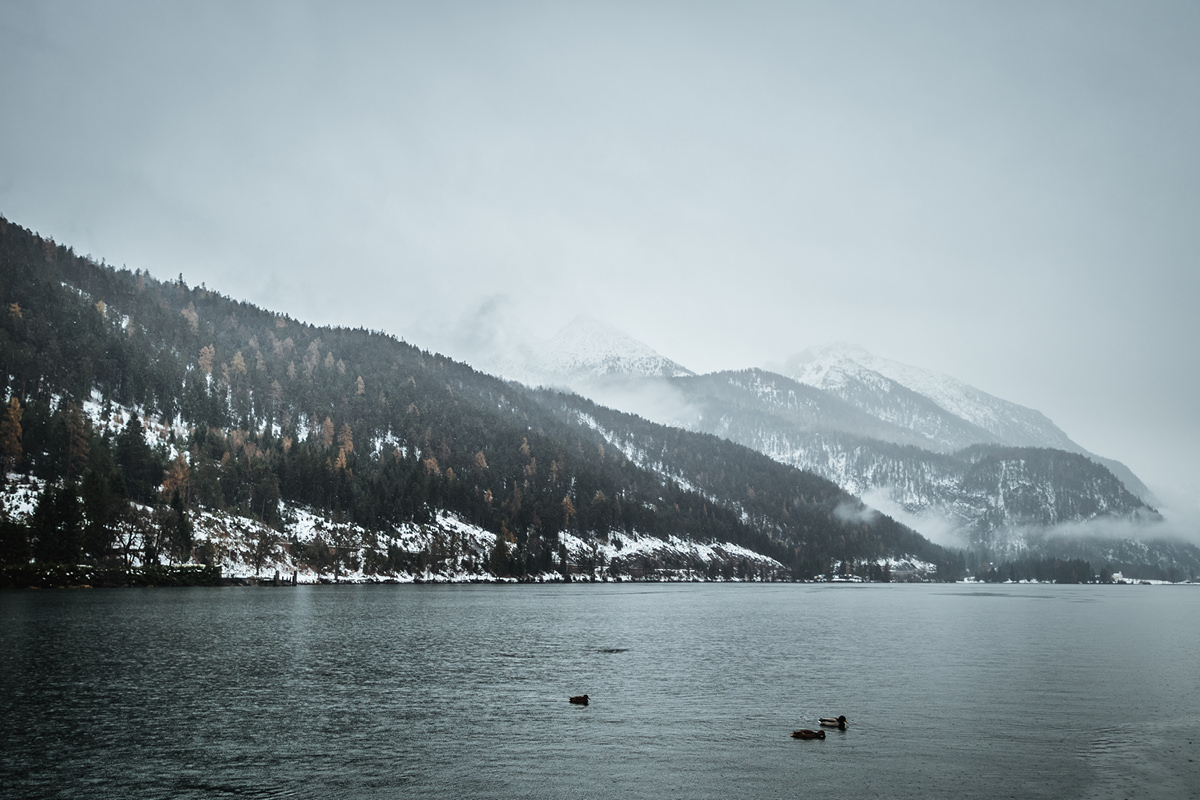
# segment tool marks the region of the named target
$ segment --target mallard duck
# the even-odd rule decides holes
[[[587,694],[582,695],[569,697],[569,702],[573,704],[583,705],[585,706],[589,704],[589,698]]]
[[[845,716],[843,715],[836,718],[820,718],[820,725],[824,727],[834,727],[844,730],[849,726]]]
[[[804,729],[793,731],[791,735],[793,738],[804,739],[822,739],[826,738],[826,733],[822,730],[817,730]]]

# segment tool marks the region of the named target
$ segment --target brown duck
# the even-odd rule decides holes
[[[791,736],[794,738],[803,739],[826,739],[826,732],[822,730],[800,729],[792,732]]]

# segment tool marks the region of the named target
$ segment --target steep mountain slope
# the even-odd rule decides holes
[[[771,373],[753,370],[672,381],[692,412],[678,423],[743,444],[779,461],[823,476],[854,495],[886,498],[887,504],[919,519],[960,531],[964,544],[995,550],[1021,545],[1023,530],[1100,519],[1148,522],[1157,515],[1129,492],[1108,470],[1083,456],[1059,450],[978,445],[949,453],[925,448],[928,439],[893,422],[886,421],[824,391]],[[923,406],[909,390],[901,388],[892,392],[915,408]]]
[[[895,422],[925,437],[931,450],[955,451],[973,444],[990,443],[1019,447],[1041,447],[1079,453],[1099,462],[1120,478],[1129,491],[1151,504],[1154,500],[1148,488],[1122,463],[1090,454],[1038,411],[998,398],[949,376],[880,358],[855,345],[837,344],[805,350],[788,360],[781,371],[788,377],[831,393],[874,417]]]
[[[1160,518],[1128,485],[1145,488],[1126,468],[1084,452],[1042,414],[989,395],[948,377],[890,362],[850,346],[833,346],[807,352],[789,363],[799,380],[759,369],[668,378],[613,374],[572,382],[573,388],[605,404],[633,412],[660,423],[727,438],[781,462],[825,477],[849,493],[865,497],[923,530],[954,534],[948,538],[989,556],[1018,556],[1045,542],[1039,532],[1067,525],[1116,521],[1143,529]],[[1124,480],[1115,477],[1108,463],[1121,470]]]
[[[823,555],[836,540],[836,547],[852,560],[869,562],[890,559],[913,559],[936,563],[941,574],[960,571],[962,562],[892,519],[869,508],[830,481],[803,470],[781,469],[778,462],[720,437],[694,433],[678,428],[656,424],[637,416],[598,405],[578,396],[542,391],[536,397],[561,420],[597,430],[613,448],[626,459],[668,477],[680,487],[695,491],[717,506],[732,510],[741,518],[790,552],[808,574],[828,570],[828,559]]]
[[[930,441],[947,449],[959,449],[970,444],[987,441],[1014,446],[1035,446],[1071,450],[1076,445],[1041,413],[987,394],[951,377],[880,358],[855,345],[835,344],[806,350],[787,361],[782,372],[800,382],[826,390],[875,415],[886,415],[889,403],[888,395],[901,387],[933,403],[926,411],[930,418],[924,428]],[[952,424],[939,426],[935,419],[968,426],[960,429]]]
[[[377,332],[312,326],[187,284],[103,266],[0,218],[0,372],[10,404],[0,435],[10,472],[37,480],[42,489],[31,517],[3,523],[4,559],[101,563],[119,557],[118,538],[137,528],[141,559],[185,561],[202,557],[191,530],[217,512],[250,520],[285,537],[289,554],[316,563],[348,553],[385,575],[418,561],[444,569],[465,540],[445,518],[470,526],[472,547],[491,541],[486,566],[472,555],[474,566],[496,576],[543,576],[580,567],[580,552],[592,551],[592,571],[604,546],[647,538],[677,547],[641,547],[637,570],[646,575],[684,551],[727,561],[748,550],[764,555],[758,576],[826,571],[831,562],[922,555],[950,564],[948,555],[891,520],[881,524],[868,551],[854,543],[862,522],[835,514],[809,518],[803,528],[744,511],[745,485],[707,483],[611,453],[611,442],[601,431],[560,413],[547,398]],[[758,459],[755,480],[786,488],[805,478],[796,471],[726,442],[725,460]],[[341,534],[301,540],[291,519],[303,511]],[[610,347],[566,363],[578,372],[608,369]],[[681,371],[642,354],[631,362],[651,371]],[[163,439],[145,437],[139,417],[158,420]],[[682,432],[672,448],[686,450],[703,437]],[[425,555],[405,554],[405,541],[426,540]],[[125,419],[119,433],[97,424],[115,414]],[[413,526],[441,530],[437,537],[409,537]],[[836,507],[856,504],[837,489]]]
[[[686,376],[693,374],[690,370],[658,353],[648,346],[616,328],[587,315],[580,315],[549,339],[525,347],[520,354],[496,365],[496,371],[506,377],[526,384],[568,387],[598,384],[615,379]]]
[[[773,434],[781,434],[775,441],[782,441],[788,431],[853,431],[863,437],[900,445],[921,445],[926,440],[897,420],[886,420],[865,412],[833,394],[769,372],[753,369],[735,372],[720,372],[671,382],[687,399],[687,414],[679,418],[683,426],[725,436],[738,441],[748,437],[770,449]]]
[[[535,367],[546,374],[568,378],[609,376],[676,377],[693,374],[690,370],[667,358],[616,328],[588,316],[579,316],[563,329],[541,349],[534,360]]]

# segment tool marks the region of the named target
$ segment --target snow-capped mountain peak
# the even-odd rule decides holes
[[[586,315],[580,315],[550,339],[534,347],[529,360],[530,370],[544,380],[555,381],[613,377],[677,377],[693,375],[687,368],[661,355],[645,344],[613,326]]]
[[[840,343],[810,348],[790,358],[782,368],[783,373],[799,382],[827,391],[872,415],[924,435],[936,449],[955,450],[976,443],[991,443],[1009,446],[1051,448],[1085,455],[1112,470],[1135,495],[1153,503],[1153,495],[1125,465],[1090,453],[1074,441],[1041,412],[989,394],[950,376],[876,356],[857,345]]]
[[[885,394],[891,390],[889,384],[905,388],[930,400],[945,412],[986,432],[994,442],[1015,446],[1051,447],[1078,452],[1082,449],[1040,412],[994,396],[950,376],[879,357],[856,345],[835,344],[808,349],[788,360],[784,373],[800,382],[830,391],[861,407],[868,400],[861,395],[864,389],[873,394]],[[954,447],[959,443],[947,441],[942,443]]]

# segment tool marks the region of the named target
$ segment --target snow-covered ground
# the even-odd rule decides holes
[[[497,535],[443,512],[430,524],[404,524],[379,532],[353,524],[334,521],[305,508],[281,504],[282,531],[248,517],[206,509],[191,513],[193,527],[193,563],[208,562],[219,566],[225,578],[316,582],[472,582],[497,580],[490,571],[490,559]],[[674,537],[665,540],[654,537],[614,533],[593,541],[562,533],[560,541],[567,551],[567,569],[573,580],[757,580],[786,578],[787,570],[780,562],[730,542],[697,542]],[[12,474],[0,499],[4,510],[13,520],[24,521],[32,515],[45,483],[33,477]],[[121,524],[116,539],[116,552],[132,566],[141,566],[142,530],[137,521]],[[555,570],[526,576],[535,581],[562,580],[561,564]],[[325,548],[327,555],[312,557],[317,548]],[[145,515],[139,524],[146,525],[149,509],[139,508]],[[389,554],[399,558],[389,563]]]
[[[395,581],[399,582],[472,582],[496,580],[489,570],[489,558],[496,542],[496,535],[443,512],[430,525],[406,524],[384,531],[371,531],[349,523],[336,523],[302,508],[284,507],[284,532],[274,530],[252,519],[205,511],[195,519],[197,548],[208,542],[224,576],[273,579],[276,573],[285,581],[294,575],[298,583]],[[781,563],[731,543],[698,543],[672,537],[668,540],[619,534],[593,542],[565,533],[559,541],[566,547],[570,574],[575,580],[646,579],[675,580],[704,579],[709,562],[739,564],[744,561],[748,579],[787,574]],[[318,542],[330,549],[332,565],[319,571],[310,568],[298,550]],[[379,562],[398,549],[407,563],[406,568],[379,567]],[[534,581],[561,580],[559,570],[527,576]],[[642,564],[672,564],[646,570]]]
[[[442,511],[430,524],[408,523],[384,530],[369,530],[354,524],[329,519],[307,508],[281,502],[278,530],[250,517],[212,509],[188,512],[193,525],[193,548],[188,563],[218,564],[224,577],[314,583],[324,581],[465,582],[497,580],[489,569],[497,535]],[[614,532],[587,539],[565,532],[554,545],[554,570],[525,576],[536,581],[562,580],[564,567],[559,560],[560,544],[566,551],[566,572],[572,580],[786,580],[789,570],[776,560],[730,542],[707,542]],[[134,412],[141,418],[148,445],[167,448],[170,458],[190,455],[176,444],[185,441],[190,431],[178,420],[163,420],[139,410],[108,403],[96,393],[83,404],[83,411],[97,428],[115,433],[123,430]],[[26,521],[33,513],[46,484],[33,476],[10,474],[0,495],[0,505],[13,520]],[[117,531],[114,554],[130,566],[139,566],[144,534],[154,523],[151,509],[135,506],[134,513]],[[909,570],[929,571],[928,566],[903,561],[891,567],[894,573]],[[626,443],[624,454],[640,463],[648,461],[647,455]],[[371,449],[398,445],[391,437],[382,437]],[[673,479],[685,488],[696,489],[677,475]],[[622,446],[610,433],[604,432],[612,445]],[[584,421],[599,429],[595,419]]]

